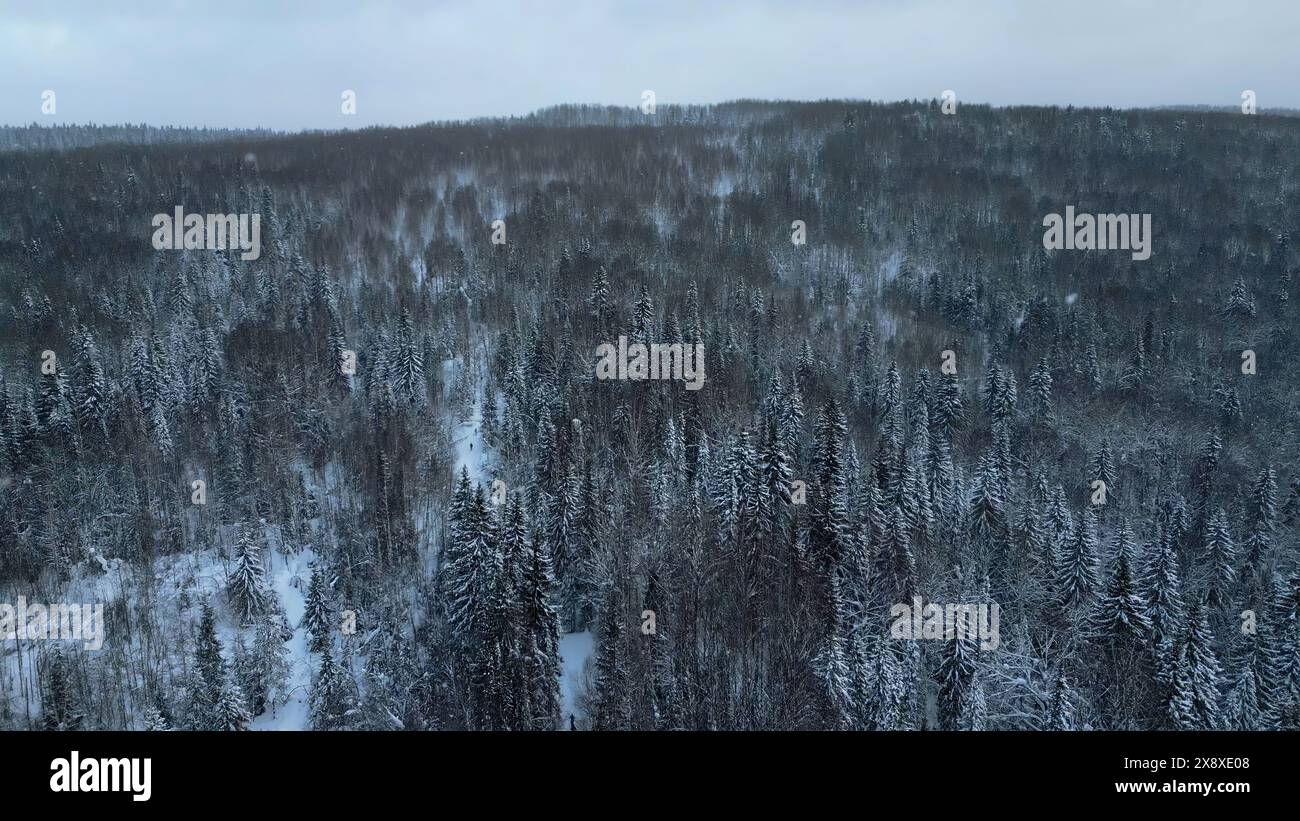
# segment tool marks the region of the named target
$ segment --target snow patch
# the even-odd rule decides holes
[[[560,678],[561,692],[562,721],[564,728],[568,728],[570,715],[580,718],[584,717],[577,705],[577,695],[581,689],[586,663],[594,651],[594,641],[591,631],[567,634],[561,637],[560,646],[562,665]]]
[[[307,549],[295,554],[285,554],[278,550],[271,550],[271,569],[268,575],[269,585],[276,595],[294,632],[290,640],[285,644],[290,654],[289,663],[290,667],[287,685],[288,702],[257,717],[250,724],[251,730],[305,730],[310,728],[310,713],[311,655],[309,651],[307,632],[300,624],[305,611],[305,590],[309,582],[315,557],[313,550]]]

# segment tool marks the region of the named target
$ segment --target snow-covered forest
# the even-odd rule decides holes
[[[9,129],[0,145],[0,601],[103,603],[103,645],[0,637],[0,729],[447,730],[1300,729],[1300,337],[1300,306],[1291,302],[1300,210],[1300,118],[1205,111],[963,107],[951,116],[936,102],[737,103],[641,110],[566,106],[515,119],[293,135],[125,128]],[[1152,254],[1044,250],[1042,217],[1070,206],[1082,212],[1152,214]],[[596,378],[597,347],[620,339],[704,346],[704,383]],[[186,212],[260,214],[262,252],[154,250],[152,216]],[[999,604],[1000,640],[993,650],[971,637],[897,639],[890,610],[913,601]]]

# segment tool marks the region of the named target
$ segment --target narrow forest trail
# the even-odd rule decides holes
[[[481,382],[486,378],[486,364],[476,361],[471,394],[474,398],[468,418],[456,424],[452,438],[455,455],[453,470],[453,481],[457,480],[463,468],[468,470],[470,480],[483,486],[485,493],[491,494],[496,476],[493,471],[498,459],[496,452],[482,437],[482,425],[485,413],[482,400]],[[561,662],[559,676],[561,699],[561,729],[569,730],[571,714],[580,723],[587,718],[577,703],[578,694],[582,688],[585,666],[594,651],[594,640],[589,630],[580,633],[562,634],[560,638]],[[444,385],[460,373],[457,360],[443,361]]]
[[[577,697],[582,687],[586,662],[594,653],[594,639],[590,630],[562,635],[560,645],[562,664],[560,677],[561,693],[562,729],[566,730],[570,728],[569,716],[573,716],[578,720],[585,720],[587,717],[577,704]]]
[[[452,437],[455,456],[453,468],[453,482],[458,479],[463,468],[467,468],[471,482],[482,484],[486,492],[490,492],[494,476],[489,472],[496,455],[483,439],[481,429],[484,416],[480,392],[477,388],[484,375],[484,367],[478,366],[472,385],[472,403],[469,418],[456,423]],[[447,384],[448,377],[456,378],[461,374],[464,364],[453,359],[442,362],[444,383]]]
[[[251,730],[310,730],[310,691],[313,666],[308,644],[307,630],[301,624],[305,608],[305,590],[310,578],[316,554],[309,548],[295,554],[286,554],[278,549],[273,549],[268,583],[284,610],[293,635],[285,644],[289,652],[289,676],[286,688],[288,699],[286,703],[255,718],[250,725]]]

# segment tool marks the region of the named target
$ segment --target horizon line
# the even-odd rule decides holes
[[[635,113],[639,106],[589,102],[563,102],[549,105],[520,114],[505,114],[458,118],[437,118],[411,123],[372,123],[360,126],[281,128],[260,125],[242,126],[204,124],[200,125],[141,122],[42,122],[36,119],[22,123],[0,122],[0,129],[61,128],[144,128],[195,131],[223,131],[284,136],[419,128],[443,126],[462,126],[523,121],[562,109]],[[927,105],[939,102],[941,97],[929,98],[879,99],[862,98],[772,99],[745,97],[710,103],[680,102],[659,102],[655,109],[683,110],[690,109],[712,109],[747,104],[782,106],[810,106],[832,104],[863,104],[883,106]],[[994,110],[1027,109],[1130,112],[1139,111],[1199,111],[1203,113],[1229,113],[1238,110],[1237,105],[1188,102],[1132,106],[1015,103],[1007,104],[958,100],[959,107],[969,106]],[[1283,106],[1261,107],[1254,116],[1269,114],[1282,116],[1300,114],[1300,108]],[[652,119],[644,125],[656,125]]]

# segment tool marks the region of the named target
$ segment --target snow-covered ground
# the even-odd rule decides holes
[[[285,644],[290,653],[289,661],[290,667],[287,687],[288,701],[274,710],[269,710],[256,718],[249,728],[253,730],[301,730],[310,728],[310,711],[309,698],[312,669],[306,629],[300,625],[305,609],[305,591],[310,581],[312,564],[316,561],[314,552],[308,548],[296,554],[285,554],[278,550],[272,550],[267,576],[269,586],[274,592],[285,612],[289,625],[294,628],[293,637]]]
[[[455,450],[455,456],[453,470],[453,480],[458,479],[463,467],[467,467],[471,482],[482,483],[489,492],[493,478],[490,471],[489,449],[482,437],[481,428],[484,415],[480,392],[476,388],[471,395],[475,397],[468,418],[457,423],[453,433],[453,443]],[[459,364],[456,360],[448,360],[443,363],[444,384],[451,384],[451,380],[458,378]]]
[[[566,634],[561,637],[560,648],[562,659],[561,686],[562,720],[564,729],[569,728],[569,716],[572,715],[580,719],[585,717],[576,704],[577,695],[580,690],[586,663],[594,651],[594,640],[590,631]]]

